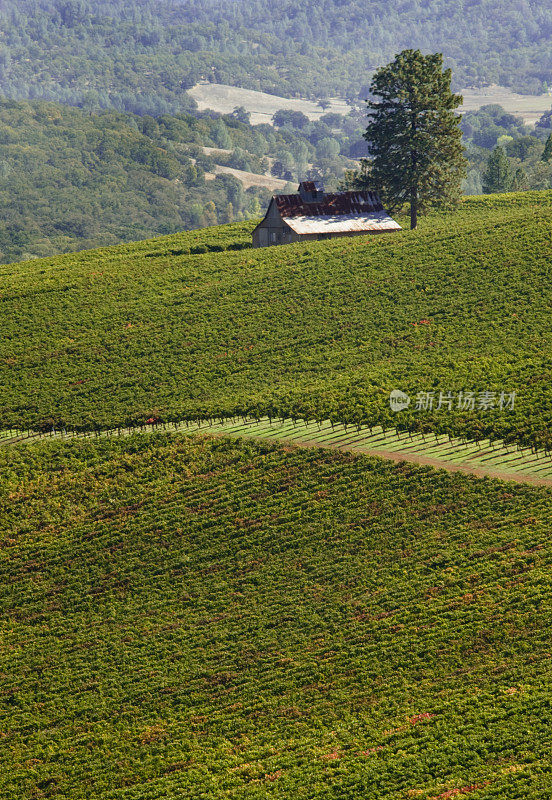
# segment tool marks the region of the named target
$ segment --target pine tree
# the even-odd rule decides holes
[[[546,162],[550,161],[552,157],[552,132],[548,137],[546,141],[544,151],[542,155],[542,160]]]
[[[483,176],[483,190],[485,194],[506,192],[511,189],[513,179],[512,172],[509,160],[504,150],[501,146],[497,146],[492,152],[488,159],[486,171]]]
[[[461,184],[466,172],[466,164],[459,125],[460,117],[454,111],[462,102],[462,97],[451,92],[451,69],[443,70],[443,56],[439,53],[425,56],[418,50],[403,50],[392,62],[375,73],[370,88],[372,99],[368,100],[369,120],[365,135],[370,149],[371,159],[366,160],[359,178],[369,182],[369,188],[377,189],[390,211],[410,202],[411,229],[417,227],[417,213],[430,206],[452,206],[459,202],[461,195]]]

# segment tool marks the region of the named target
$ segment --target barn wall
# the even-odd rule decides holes
[[[282,219],[279,213],[275,202],[272,200],[267,211],[266,216],[253,232],[252,237],[252,241],[253,247],[262,247],[288,243],[295,240],[291,238],[292,232]]]
[[[272,199],[264,219],[254,230],[252,236],[252,241],[253,247],[261,247],[285,243],[290,240],[287,237],[288,227],[282,220],[279,213],[274,199]]]
[[[291,238],[293,234],[289,227],[282,222],[275,221],[271,224],[265,221],[258,226],[253,232],[252,239],[253,247],[258,247],[269,246],[288,243],[296,240]]]
[[[320,234],[298,234],[292,230],[289,241],[293,242],[315,240],[325,240],[348,237],[365,236],[373,236],[389,232],[382,230],[378,230],[376,231],[362,231],[340,232]]]
[[[303,241],[309,241],[326,240],[346,237],[369,236],[373,236],[385,233],[387,231],[361,231],[343,232],[328,234],[298,234],[292,230],[280,220],[280,225],[277,220],[270,224],[267,221],[262,223],[253,231],[252,240],[253,247],[264,247]]]

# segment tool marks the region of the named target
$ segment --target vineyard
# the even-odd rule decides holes
[[[162,423],[151,420],[142,426],[96,431],[69,432],[65,430],[36,432],[13,429],[0,431],[0,446],[56,440],[128,437],[136,433],[144,434],[170,430],[188,435],[193,434],[271,441],[299,446],[335,449],[378,456],[397,461],[406,461],[480,476],[552,487],[552,457],[549,453],[515,444],[486,440],[473,441],[430,433],[416,433],[357,425],[336,424],[328,420],[316,422],[303,420],[236,418],[210,421]]]
[[[4,800],[101,800],[450,800],[539,800],[552,794],[551,739],[552,451],[552,191],[466,199],[458,213],[429,215],[417,230],[384,237],[334,240],[252,250],[251,225],[241,223],[0,268],[1,325],[0,355],[0,796]],[[413,399],[400,411],[389,406],[393,388]],[[454,401],[416,403],[420,395]]]
[[[511,485],[337,452],[283,448],[274,444],[157,433],[129,438],[43,442],[0,450],[2,557],[0,562],[2,763],[0,795],[7,800],[48,797],[141,800],[157,798],[380,798],[434,800],[466,795],[475,800],[540,800],[552,791],[550,756],[550,653],[552,549],[549,532],[552,498],[547,488]]]
[[[552,302],[552,191],[468,199],[457,214],[429,216],[418,232],[405,231],[393,236],[304,243],[255,251],[249,248],[251,224],[237,224],[0,268],[0,290],[3,307],[0,364],[0,417],[4,427],[102,429],[141,423],[150,418],[165,421],[246,414],[320,419],[517,442],[551,448]],[[389,391],[397,387],[413,396],[420,392],[517,392],[514,410],[406,410],[398,414],[389,410]]]

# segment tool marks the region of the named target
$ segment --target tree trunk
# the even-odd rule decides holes
[[[411,175],[410,198],[410,215],[411,231],[417,227],[418,196],[417,187],[417,153],[414,147],[411,151]],[[415,137],[417,128],[416,119],[414,115],[412,118],[411,125],[412,137]]]
[[[417,226],[417,204],[418,206],[417,190],[415,186],[412,186],[410,193],[410,217],[411,229],[415,229]]]

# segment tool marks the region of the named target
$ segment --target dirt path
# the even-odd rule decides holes
[[[297,427],[289,428],[290,421],[281,421],[288,426],[286,431],[277,425],[268,429],[266,422],[251,419],[247,422],[231,421],[226,423],[200,424],[185,422],[163,425],[162,430],[198,435],[239,437],[259,441],[267,441],[289,447],[331,449],[377,457],[396,462],[408,462],[454,472],[460,472],[481,478],[485,477],[539,486],[552,487],[552,476],[550,472],[550,456],[544,463],[544,469],[549,473],[547,477],[525,471],[521,462],[519,470],[496,468],[477,461],[470,461],[470,451],[466,452],[465,460],[454,461],[425,454],[411,445],[406,449],[386,449],[384,444],[365,442],[354,432],[352,441],[343,441],[343,437],[351,439],[351,434],[345,430],[329,429],[320,436],[320,428],[316,431]],[[80,438],[83,434],[67,434],[59,431],[46,435],[42,434],[24,435],[14,431],[13,435],[0,442],[2,446],[55,439]],[[155,427],[148,430],[143,426],[139,428],[120,429],[102,432],[101,436],[128,435],[135,433],[154,433]],[[532,469],[541,464],[536,454],[529,465]],[[484,456],[495,451],[483,448],[480,453]],[[455,450],[454,439],[451,444],[445,443],[448,451],[450,446]]]
[[[501,480],[543,486],[552,487],[552,479],[529,475],[528,474],[503,471],[464,463],[453,463],[414,453],[397,452],[378,449],[367,448],[357,445],[337,444],[335,445],[306,440],[287,443],[283,440],[278,440],[283,444],[305,448],[327,448],[378,457],[397,462],[409,462],[446,470],[450,472],[460,472],[478,477],[488,477]]]

